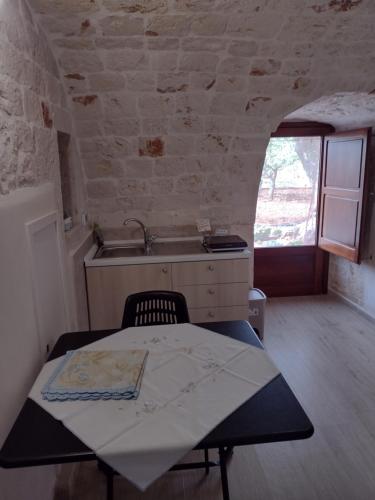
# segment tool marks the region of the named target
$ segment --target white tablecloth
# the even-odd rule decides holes
[[[85,346],[84,350],[97,350],[148,349],[149,353],[139,397],[133,401],[76,401],[50,402],[42,399],[41,390],[61,358],[49,362],[44,366],[33,387],[29,396],[54,417],[59,420],[111,467],[143,490],[177,462],[223,420],[280,373],[264,350],[249,345],[189,324],[157,326],[130,328]]]

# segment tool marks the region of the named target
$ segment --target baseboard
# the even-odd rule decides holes
[[[344,302],[349,306],[354,309],[361,314],[371,321],[375,321],[375,315],[373,315],[368,312],[362,307],[349,299],[337,291],[332,289],[333,288],[328,288],[328,293],[331,294],[336,297],[340,300]]]

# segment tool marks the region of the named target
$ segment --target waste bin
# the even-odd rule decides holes
[[[260,339],[263,339],[264,333],[264,323],[265,305],[267,297],[262,290],[254,288],[249,291],[248,299],[249,305],[249,322],[251,326],[257,329]]]

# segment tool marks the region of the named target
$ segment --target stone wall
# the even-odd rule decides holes
[[[0,27],[0,156],[0,195],[5,195],[17,189],[27,187],[35,187],[47,182],[53,182],[56,187],[56,198],[61,209],[61,193],[58,148],[57,143],[57,130],[71,135],[69,157],[73,173],[73,200],[75,224],[80,220],[79,214],[85,209],[85,193],[83,189],[80,160],[74,134],[72,118],[64,87],[60,80],[59,70],[45,34],[34,19],[25,0],[3,0],[0,5],[1,20]]]
[[[73,139],[72,156],[75,175],[76,217],[88,196],[89,217],[105,227],[109,236],[117,237],[124,217],[137,216],[161,234],[186,234],[194,231],[196,217],[209,217],[214,226],[227,227],[251,240],[261,168],[269,136],[286,114],[322,95],[342,91],[373,91],[375,87],[373,22],[375,7],[373,0],[106,0],[28,0],[36,17],[30,13],[25,0],[0,0],[0,194],[2,201],[27,187],[32,189],[51,181],[55,187],[55,201],[61,212],[61,201],[56,130],[79,136],[77,155]],[[15,333],[8,328],[7,358],[16,371],[4,375],[13,405],[0,422],[2,439],[37,367],[31,353],[24,348],[23,355],[30,360],[26,378],[25,363],[17,363],[20,342],[15,342]],[[48,498],[53,486],[53,471],[18,472],[1,471],[2,490],[7,498],[29,498],[31,488],[38,498]],[[11,301],[4,282],[0,290],[12,308],[14,318],[25,319],[21,313],[25,303],[19,296]],[[28,314],[33,315],[31,294],[14,282],[16,292],[28,293]],[[81,188],[78,153],[82,161],[86,188]],[[353,274],[353,267],[336,260],[333,267],[349,270]],[[9,308],[0,318],[14,326]],[[80,256],[76,234],[71,236],[71,243]],[[22,391],[16,386],[17,377],[23,377]],[[21,266],[13,266],[28,270],[26,256]],[[3,261],[13,258],[10,251]],[[17,234],[24,233],[22,223]]]
[[[56,136],[56,129],[71,132],[71,122],[69,114],[65,109],[66,105],[64,89],[60,82],[57,65],[48,46],[48,42],[43,33],[35,23],[25,2],[16,0],[2,0],[0,7],[1,16],[0,33],[0,112],[1,120],[0,149],[1,161],[0,194],[4,195],[16,189],[38,185],[50,181],[57,182],[59,169]]]
[[[167,233],[191,231],[197,217],[209,217],[214,226],[226,226],[245,234],[249,240],[255,213],[258,187],[265,150],[270,133],[287,113],[324,94],[339,91],[372,90],[375,85],[373,71],[375,52],[371,21],[375,6],[370,0],[263,1],[245,0],[77,0],[68,1],[30,0],[48,34],[58,60],[75,118],[84,167],[90,216],[106,228],[119,229],[125,217],[136,216]]]

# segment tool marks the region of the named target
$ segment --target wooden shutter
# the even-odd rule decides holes
[[[319,232],[318,244],[320,248],[358,263],[360,259],[360,252],[361,236],[363,225],[365,198],[367,144],[370,138],[370,129],[366,128],[329,135],[324,138],[322,179]]]

